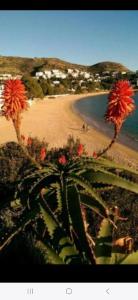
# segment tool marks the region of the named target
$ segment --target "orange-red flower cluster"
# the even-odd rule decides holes
[[[92,157],[97,158],[97,154],[94,150],[93,155],[94,156]]]
[[[10,117],[12,120],[16,120],[18,115],[24,110],[25,110],[29,107],[28,106],[26,94],[25,88],[21,80],[17,79],[9,79],[11,80],[6,80],[4,87],[3,96],[2,94],[3,102],[2,113],[9,121]]]
[[[123,122],[129,114],[133,112],[135,110],[135,106],[134,101],[131,97],[134,94],[132,86],[131,86],[129,81],[125,80],[120,80],[114,84],[112,89],[109,94],[108,101],[108,107],[105,116],[106,121],[108,121],[114,123],[116,127],[117,131],[119,131],[121,127]]]
[[[77,155],[80,156],[83,154],[84,149],[82,144],[79,144],[77,150]]]
[[[21,134],[21,138],[24,143],[25,140],[25,136]]]
[[[61,155],[58,160],[59,163],[63,165],[65,165],[67,162],[65,155]]]
[[[33,141],[31,137],[28,137],[27,141],[27,145],[30,146],[31,146]]]
[[[46,155],[46,151],[45,147],[42,147],[40,153],[40,159],[43,161],[45,159]]]

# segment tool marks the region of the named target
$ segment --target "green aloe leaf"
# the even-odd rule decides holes
[[[47,186],[54,182],[56,182],[58,180],[58,176],[54,175],[49,175],[45,176],[39,179],[32,187],[29,192],[31,195],[32,196],[38,193],[39,193],[42,188]]]
[[[102,157],[100,159],[96,160],[97,165],[100,164],[104,167],[106,168],[115,169],[119,169],[123,171],[127,171],[133,174],[134,174],[138,175],[138,171],[135,169],[126,165],[122,165],[117,163],[113,161],[111,161]]]
[[[98,202],[87,193],[85,191],[81,191],[83,192],[80,192],[80,197],[82,205],[83,204],[87,207],[91,209],[96,213],[102,217],[104,218],[108,216],[107,215],[105,208]]]
[[[104,220],[103,218],[98,236],[96,240],[95,250],[96,262],[98,264],[109,264],[111,263],[112,247],[112,234],[113,226],[107,218],[105,218]]]
[[[54,233],[56,229],[56,227],[57,229],[59,225],[52,212],[48,211],[46,210],[48,209],[44,209],[40,203],[40,211],[42,215],[44,222],[48,230],[50,237],[53,238]]]
[[[54,182],[56,183],[51,184],[50,188],[52,187],[51,193],[48,195],[52,194],[51,195],[53,194],[56,199],[57,203],[57,207],[56,212],[61,213],[62,211],[62,193],[61,186],[59,182]]]
[[[69,264],[74,263],[78,264],[82,263],[82,260],[75,246],[76,245],[72,243],[69,237],[64,229],[57,221],[50,211],[48,209],[44,209],[40,204],[40,210],[43,216],[43,218],[49,233],[51,238],[51,243],[53,243],[53,246],[54,248],[57,252],[59,256],[63,261],[64,263]]]
[[[107,208],[107,207],[101,196],[95,191],[93,187],[89,181],[85,180],[86,179],[80,176],[74,175],[76,174],[71,174],[70,176],[74,181],[76,184],[84,188],[86,192],[92,196],[92,197],[96,199],[98,203],[100,203],[106,210]]]
[[[0,243],[0,251],[12,241],[14,237],[18,234],[29,224],[37,217],[39,210],[38,208],[37,208],[32,211],[26,211],[20,218],[19,222],[17,223],[15,228],[6,234],[5,232],[4,238]],[[1,234],[2,236],[2,233]]]
[[[133,253],[128,255],[121,263],[122,264],[138,264],[138,251],[134,252]]]
[[[55,249],[54,249],[45,243],[44,243],[41,241],[37,241],[36,245],[35,246],[39,251],[43,257],[45,264],[49,263],[52,264],[64,264],[63,260],[62,260],[56,252]]]
[[[115,252],[112,251],[112,256],[111,257],[110,264],[121,264],[124,259],[127,258],[128,254],[123,253]]]
[[[75,244],[73,244],[68,236],[65,236],[59,240],[59,249],[58,253],[60,257],[63,261],[64,263],[69,264],[82,264],[82,260],[80,255],[75,246]]]
[[[122,177],[111,173],[112,172],[104,171],[98,171],[96,172],[92,171],[89,174],[90,181],[95,183],[96,182],[106,184],[110,184],[118,187],[123,188],[130,191],[138,194],[138,184],[135,183]]]
[[[81,210],[80,200],[80,196],[78,192],[76,187],[75,186],[72,188],[68,189],[68,204],[69,212],[72,224],[72,227],[79,241],[79,243],[82,248],[82,252],[84,252],[86,257],[88,257],[88,261],[89,259],[93,262],[94,260],[93,255],[89,246],[84,225],[84,223]]]
[[[90,158],[86,158],[84,161],[85,165],[86,164],[88,169],[95,169],[95,167],[98,167],[108,169],[119,169],[123,171],[127,171],[133,174],[134,174],[138,175],[138,170],[135,169],[126,165],[122,165],[108,159],[101,157],[98,159]]]

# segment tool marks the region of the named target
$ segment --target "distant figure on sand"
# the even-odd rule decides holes
[[[85,131],[86,128],[84,123],[82,126],[82,131]]]
[[[82,126],[82,130],[83,132],[87,132],[89,129],[88,125],[84,123]]]

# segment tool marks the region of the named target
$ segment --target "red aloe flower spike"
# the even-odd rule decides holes
[[[33,141],[31,137],[28,137],[27,141],[27,145],[30,146],[31,146]]]
[[[45,147],[42,147],[40,153],[40,159],[43,160],[45,159],[46,155],[46,151]]]
[[[20,134],[20,128],[21,118],[20,114],[25,110],[29,107],[28,106],[25,88],[21,80],[17,79],[11,79],[5,81],[4,88],[2,96],[3,102],[2,111],[2,115],[6,117],[7,120],[12,119],[14,127],[16,132],[17,138],[20,144],[22,144],[22,140]]]
[[[94,156],[92,157],[97,158],[97,154],[94,150],[93,155]]]
[[[77,150],[77,155],[80,156],[83,154],[84,149],[82,144],[79,144]]]
[[[40,169],[41,168],[40,164],[39,164],[31,157],[26,148],[21,137],[20,129],[21,121],[21,113],[29,107],[26,94],[25,87],[21,80],[17,79],[11,79],[5,81],[4,88],[2,96],[3,101],[2,110],[2,115],[6,117],[7,120],[11,119],[13,123],[16,133],[17,138],[19,143],[27,157]]]
[[[67,162],[65,155],[61,155],[58,160],[59,163],[63,165],[65,165]]]
[[[114,123],[118,132],[121,128],[122,124],[128,115],[134,111],[135,109],[135,107],[134,100],[130,97],[134,95],[133,89],[128,80],[120,80],[114,84],[111,91],[110,91],[108,99],[108,103],[107,112],[106,111],[105,117],[106,121]]]
[[[27,99],[26,94],[25,88],[21,80],[17,79],[9,79],[11,80],[6,80],[5,83],[3,93],[3,102],[2,113],[9,121],[10,117],[12,120],[16,120],[17,119],[17,115],[21,113],[22,111],[27,109],[28,107]]]
[[[108,105],[107,110],[105,116],[105,120],[114,124],[114,136],[111,142],[103,151],[98,153],[97,156],[98,157],[102,155],[110,149],[111,147],[115,142],[123,123],[128,115],[134,111],[136,107],[134,103],[134,100],[130,97],[134,94],[132,86],[131,86],[129,81],[125,80],[120,80],[114,84],[109,94],[108,99]]]
[[[69,153],[72,154],[73,153],[73,149],[71,148],[69,148]]]
[[[25,136],[23,135],[21,135],[21,138],[24,142],[25,140]]]

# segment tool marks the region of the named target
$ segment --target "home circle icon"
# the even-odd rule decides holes
[[[72,289],[71,288],[67,288],[66,290],[66,294],[71,295],[72,293]]]

